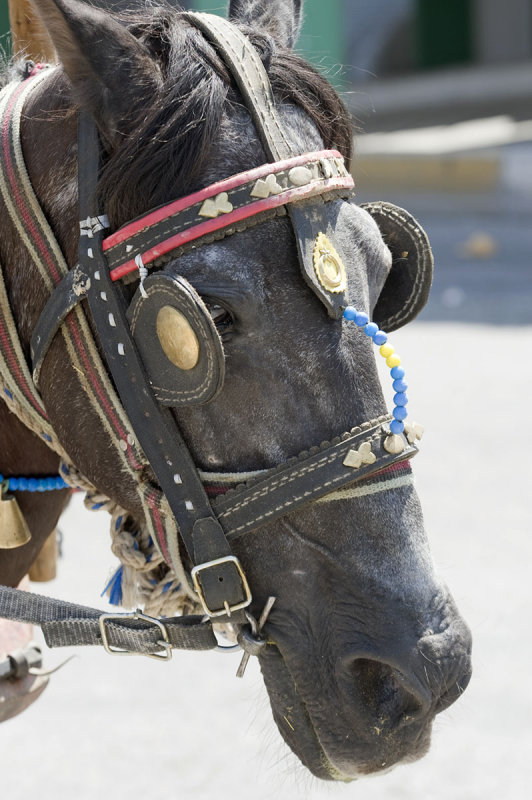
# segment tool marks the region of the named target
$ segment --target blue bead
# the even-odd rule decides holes
[[[371,337],[371,338],[375,336],[379,329],[376,323],[371,322],[366,324],[364,330],[367,336]]]
[[[57,476],[55,479],[55,488],[58,489],[62,489],[67,488],[68,484],[66,484],[66,483],[61,476]]]
[[[33,492],[37,491],[38,485],[37,479],[35,478],[29,478],[28,481],[28,491]]]
[[[55,490],[56,484],[56,478],[54,477],[50,477],[46,478],[46,490],[49,491]]]
[[[393,417],[397,420],[403,421],[408,415],[407,409],[406,408],[401,406],[398,406],[394,408],[393,413]]]
[[[399,420],[395,419],[390,422],[390,429],[392,433],[397,435],[402,433],[404,430],[404,423]]]
[[[400,366],[396,366],[391,369],[391,376],[394,380],[397,379],[401,379],[405,376],[405,372],[404,368]]]
[[[401,379],[398,379],[393,382],[393,388],[395,392],[404,392],[407,390],[408,386],[407,382]]]
[[[344,318],[349,321],[354,321],[356,317],[357,313],[356,309],[355,308],[351,306],[347,306],[344,311],[343,314]]]
[[[363,327],[369,322],[369,315],[364,312],[357,312],[355,319],[356,326]]]
[[[8,479],[9,483],[8,488],[9,491],[17,491],[18,489],[18,485],[19,483],[18,478],[14,477]]]
[[[43,492],[46,491],[46,479],[37,479],[37,489],[35,489],[39,492]]]
[[[408,399],[406,394],[402,392],[395,394],[393,400],[395,406],[406,406],[408,402]]]
[[[387,334],[384,331],[378,330],[376,334],[372,337],[374,342],[377,346],[381,346],[387,342],[388,338]]]
[[[23,477],[19,477],[18,480],[18,486],[19,490],[23,491],[27,491],[28,489],[28,479],[27,479]]]

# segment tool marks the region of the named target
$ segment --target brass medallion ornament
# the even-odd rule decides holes
[[[317,238],[314,249],[313,259],[315,272],[320,283],[325,290],[331,293],[340,293],[345,291],[347,284],[345,268],[341,259],[331,242],[323,233],[320,233]]]
[[[158,338],[165,355],[174,365],[183,370],[192,370],[199,361],[199,342],[193,329],[186,317],[179,311],[171,306],[163,306],[158,313],[156,326]]]

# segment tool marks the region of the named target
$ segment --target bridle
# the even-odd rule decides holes
[[[269,160],[268,164],[232,177],[153,211],[106,236],[107,221],[96,203],[100,146],[96,125],[84,111],[79,114],[79,184],[80,234],[77,265],[57,282],[32,336],[33,378],[36,386],[52,339],[84,299],[88,304],[106,365],[122,407],[121,418],[129,422],[118,445],[128,455],[141,450],[156,477],[158,486],[139,485],[139,493],[160,554],[178,575],[183,573],[178,535],[188,554],[194,590],[209,621],[229,622],[238,628],[248,625],[252,594],[242,566],[232,551],[231,541],[330,493],[377,474],[417,453],[415,438],[390,431],[390,416],[377,418],[321,444],[210,501],[192,457],[167,407],[207,402],[217,394],[223,382],[223,352],[208,311],[192,286],[174,271],[173,262],[181,253],[287,212],[294,230],[303,278],[335,320],[346,314],[348,300],[341,259],[329,241],[334,232],[328,217],[331,205],[346,202],[354,187],[339,152],[329,150],[306,154],[294,153],[276,111],[267,75],[255,49],[236,28],[218,17],[190,13],[182,16],[200,30],[217,50],[237,84]],[[161,311],[169,307],[178,313],[196,348],[194,367],[186,370],[171,364],[166,349],[158,362],[151,364],[140,342],[154,339]],[[138,613],[125,629],[146,630],[146,641],[135,644],[137,651],[154,655],[154,642],[162,642],[165,654],[175,643],[167,631],[179,628],[176,620],[155,621]],[[120,632],[120,614],[97,624],[107,650],[132,649]],[[129,308],[114,283],[135,271],[142,280]],[[248,627],[242,641],[251,653],[259,650],[259,627],[256,623],[251,635]],[[148,274],[148,269],[170,262],[171,269]],[[62,633],[55,638],[48,623],[49,642],[64,643]],[[0,598],[15,597],[10,590]],[[97,618],[85,613],[85,620]]]

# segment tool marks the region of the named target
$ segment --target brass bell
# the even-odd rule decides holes
[[[31,535],[17,501],[14,496],[7,494],[7,487],[4,482],[1,489],[0,512],[0,549],[14,549],[26,544],[30,541]]]

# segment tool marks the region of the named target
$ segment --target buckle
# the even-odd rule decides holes
[[[172,647],[167,630],[162,622],[155,618],[148,616],[138,610],[132,613],[114,614],[102,614],[99,618],[99,623],[102,639],[102,643],[108,654],[122,656],[131,656],[140,655],[160,660],[168,661],[172,659]],[[119,621],[128,620],[126,619],[146,621],[159,628],[162,635],[162,640],[158,640],[156,643],[163,652],[149,652],[130,650],[124,650],[112,647],[109,642],[106,623],[114,620]]]
[[[252,597],[249,585],[239,560],[233,555],[229,555],[224,557],[200,564],[192,568],[191,575],[194,587],[199,597],[202,606],[206,614],[212,618],[226,615],[230,617],[232,613],[239,610],[247,607],[251,603]],[[199,579],[200,574],[210,569],[216,568],[222,565],[231,563],[235,565],[241,584],[244,596],[244,600],[236,603],[230,604],[225,599],[221,609],[211,609],[208,604],[203,587]],[[218,579],[223,581],[223,576]]]

